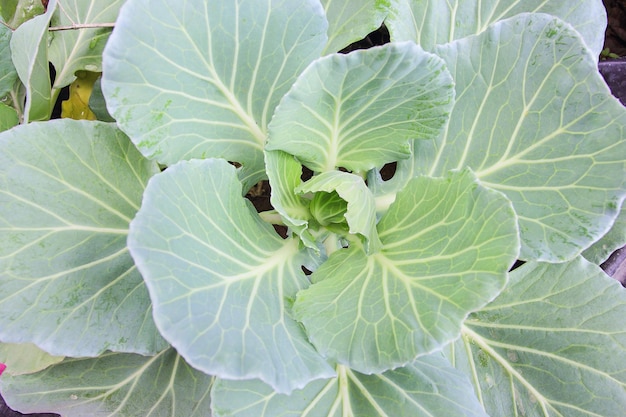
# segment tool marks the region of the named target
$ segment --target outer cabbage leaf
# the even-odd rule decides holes
[[[0,343],[0,362],[7,366],[2,375],[17,375],[37,372],[63,360],[64,356],[53,356],[38,348],[36,345],[28,343],[22,344]]]
[[[0,99],[12,90],[17,79],[17,73],[11,58],[10,47],[10,43],[12,32],[7,26],[0,25]]]
[[[325,54],[329,53],[338,52],[350,44],[366,37],[370,32],[374,31],[380,27],[387,12],[387,0],[321,0],[329,23],[328,33],[329,39],[324,51]]]
[[[612,95],[597,70],[593,57],[585,48],[578,34],[568,24],[547,15],[525,14],[495,24],[478,36],[467,38],[436,48],[437,53],[444,58],[456,81],[457,99],[447,129],[437,143],[415,143],[416,171],[439,176],[451,169],[471,167],[483,184],[506,194],[511,200],[518,215],[523,244],[521,258],[528,260],[562,261],[574,257],[606,233],[616,218],[625,192],[625,177],[614,174],[625,170],[626,154],[626,110]]]
[[[168,346],[155,328],[148,292],[131,258],[126,245],[129,224],[138,209],[148,178],[158,171],[156,164],[143,158],[124,134],[112,124],[59,120],[19,126],[0,135],[0,241],[4,243],[0,248],[0,340],[13,343],[32,342],[52,354],[70,356],[93,356],[111,350],[152,354]]]
[[[599,265],[606,261],[614,251],[626,245],[626,204],[622,203],[622,208],[615,222],[612,226],[608,233],[583,252],[583,256],[588,260],[595,264]]]
[[[250,203],[241,196],[241,187],[235,168],[223,160],[209,159],[180,162],[154,177],[147,187],[141,209],[132,223],[128,243],[132,254],[147,284],[153,301],[155,321],[164,336],[193,367],[224,378],[241,379],[259,378],[281,393],[305,386],[311,380],[332,376],[334,371],[309,343],[303,330],[290,316],[290,308],[297,291],[308,286],[308,280],[300,266],[309,264],[307,251],[300,250],[297,239],[282,240],[271,226],[261,220]]]
[[[599,56],[604,44],[604,30],[606,26],[606,10],[602,0],[573,0],[569,1],[551,0],[451,0],[447,1],[433,0],[390,0],[389,14],[385,22],[389,28],[392,41],[400,41],[413,40],[429,51],[436,46],[485,31],[492,23],[512,17],[518,14],[532,12],[549,14],[558,17],[571,24],[582,36],[595,57]]]
[[[448,351],[456,366],[469,374],[488,413],[493,416],[523,415],[530,417],[564,416],[571,417],[585,416],[620,417],[626,414],[626,367],[623,358],[626,353],[626,331],[623,325],[623,318],[626,313],[626,292],[599,268],[580,257],[566,263],[554,264],[530,262],[512,272],[509,286],[497,299],[468,318],[462,331],[463,337]]]
[[[75,79],[75,73],[80,70],[84,70],[92,72],[102,72],[102,52],[112,30],[109,26],[101,28],[83,28],[75,30],[63,30],[51,32],[51,37],[49,45],[49,60],[54,65],[56,72],[53,88],[62,88],[72,83]],[[126,0],[62,0],[54,12],[51,21],[51,26],[60,27],[79,25],[110,24],[115,23],[120,8]]]
[[[67,359],[39,373],[17,376],[3,375],[0,381],[0,387],[3,396],[11,407],[25,413],[55,412],[67,417],[83,417],[87,416],[110,417],[168,417],[173,416],[210,417],[210,391],[214,378],[192,368],[172,349],[167,349],[155,356],[143,356],[132,354],[107,353],[95,358]]]
[[[327,25],[320,2],[313,0],[268,0],[264,1],[228,0],[209,2],[202,0],[130,0],[123,7],[105,51],[102,88],[112,115],[145,155],[168,165],[183,159],[211,157],[220,157],[243,164],[245,184],[252,185],[264,176],[263,148],[266,138],[266,127],[278,102],[305,67],[320,54],[326,43]]]
[[[518,255],[519,245],[515,215],[509,201],[501,194],[480,186],[469,171],[463,171],[440,178],[419,177],[410,181],[378,223],[379,237],[383,246],[381,251],[369,256],[357,245],[332,253],[327,261],[311,275],[313,285],[298,293],[294,307],[295,317],[304,324],[310,339],[322,354],[363,373],[380,372],[412,362],[417,357],[438,349],[458,337],[462,322],[468,314],[492,300],[505,286],[508,270]]]
[[[389,371],[382,374],[364,375],[342,366],[337,366],[337,377],[323,381],[314,381],[302,390],[296,391],[290,395],[277,395],[268,386],[257,381],[235,382],[217,379],[212,395],[212,406],[215,417],[318,417],[380,416],[385,417],[406,416],[421,417],[446,416],[487,417],[475,396],[467,377],[454,369],[438,354],[421,357],[405,367]]]
[[[34,17],[20,25],[13,33],[10,44],[11,58],[20,79],[26,88],[26,98],[24,112],[24,123],[40,120],[48,120],[52,111],[54,103],[50,80],[50,74],[48,60],[48,27],[58,0],[49,0],[48,9],[44,14]]]
[[[395,160],[410,157],[409,139],[432,139],[438,136],[447,120],[449,111],[453,103],[454,90],[450,75],[440,59],[412,43],[407,42],[357,51],[347,54],[335,54],[321,58],[308,67],[281,101],[269,127],[269,136],[266,149],[270,151],[281,150],[296,157],[299,162],[316,172],[330,171],[342,167],[350,171],[365,171]]]

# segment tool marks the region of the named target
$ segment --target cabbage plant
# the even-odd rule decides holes
[[[621,205],[625,195],[626,111],[611,94],[597,70],[606,17],[601,1],[413,0],[116,0],[49,0],[46,9],[18,24],[28,2],[2,7],[2,90],[0,152],[0,360],[7,364],[0,388],[9,405],[23,412],[57,412],[64,416],[589,416],[618,417],[626,414],[626,328],[626,293],[598,265],[626,241]],[[77,71],[103,72],[90,100],[99,121],[49,119],[60,89],[76,80]],[[384,24],[392,42],[348,53],[337,52]],[[265,183],[271,185],[271,210],[258,212],[245,196]]]

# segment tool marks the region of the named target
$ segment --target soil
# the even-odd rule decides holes
[[[600,66],[601,72],[615,95],[626,105],[626,0],[602,0],[607,8],[608,26],[606,31],[604,47],[611,53],[611,57],[602,56],[603,60],[617,57],[624,57],[624,75],[615,76],[614,71],[610,66],[601,62]],[[626,246],[615,251],[607,261],[601,265],[605,271],[626,286]],[[373,32],[361,41],[354,43],[340,52],[345,53],[358,49],[364,49],[389,42],[389,34],[385,27]],[[269,185],[266,181],[259,184],[249,192],[247,196],[259,211],[263,211],[272,209],[269,201],[270,191]],[[0,395],[0,417],[18,417],[22,416],[37,417],[59,417],[52,413],[24,414],[11,410]],[[391,164],[384,167],[381,172],[384,178],[388,179],[393,175],[395,167]],[[620,89],[620,84],[624,84],[624,88]]]

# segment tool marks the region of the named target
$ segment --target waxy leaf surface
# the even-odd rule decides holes
[[[83,28],[71,30],[60,30],[51,32],[51,37],[49,49],[49,58],[56,71],[54,82],[54,88],[62,88],[74,82],[76,71],[83,70],[94,72],[102,72],[102,53],[111,32],[112,27],[102,27],[100,28]],[[52,16],[51,27],[67,27],[83,25],[113,24],[117,18],[120,8],[126,0],[62,0]]]
[[[354,42],[358,41],[366,37],[369,33],[374,31],[380,27],[387,12],[386,1],[382,0],[322,0],[325,12],[329,22],[328,35],[329,37],[328,42],[324,50],[324,54],[338,52]]]
[[[315,381],[290,395],[275,394],[270,387],[257,381],[234,382],[217,379],[212,395],[212,407],[216,417],[315,417],[320,416],[337,417],[370,416],[392,417],[401,416],[423,417],[446,416],[487,417],[476,398],[471,385],[466,376],[451,367],[449,363],[438,354],[421,357],[405,367],[386,372],[382,374],[364,375],[343,366],[337,366],[337,377],[327,380]]]
[[[32,342],[52,354],[70,356],[91,356],[110,350],[134,352],[146,354],[157,352],[167,346],[154,325],[148,293],[126,247],[129,223],[138,210],[147,179],[159,170],[156,164],[143,158],[125,135],[111,124],[60,120],[19,126],[0,135],[0,241],[4,243],[0,248],[0,340],[13,343]]]
[[[623,318],[626,313],[626,291],[598,267],[579,257],[571,261],[559,264],[529,263],[512,272],[508,288],[491,303],[468,318],[464,324],[462,336],[448,352],[456,367],[469,374],[489,415],[496,416],[522,415],[532,417],[589,417],[593,416],[616,417],[626,415],[626,366],[623,360],[626,350],[626,331],[623,325]]]
[[[39,371],[63,360],[64,356],[53,356],[40,349],[36,345],[29,343],[12,344],[10,343],[0,343],[0,362],[7,366],[2,374],[7,375],[16,375],[33,373]]]
[[[409,363],[415,358],[438,349],[458,337],[462,322],[469,313],[491,301],[506,284],[508,269],[517,257],[519,246],[515,216],[509,201],[500,194],[480,186],[468,170],[441,178],[417,177],[409,183],[379,222],[378,230],[383,250],[368,257],[358,244],[332,253],[329,258],[311,277],[313,285],[298,293],[294,309],[296,318],[304,324],[310,339],[320,352],[356,370],[366,373],[379,372]]]
[[[616,217],[625,193],[625,177],[614,173],[624,172],[626,157],[626,110],[612,95],[597,70],[594,59],[585,48],[578,34],[560,20],[544,15],[527,14],[497,23],[478,36],[463,39],[435,49],[445,59],[456,82],[457,98],[448,127],[438,142],[425,144],[415,143],[416,169],[431,175],[441,175],[449,170],[470,167],[483,184],[506,194],[512,202],[519,217],[520,229],[523,244],[521,258],[559,262],[573,257],[606,233]]]
[[[318,59],[306,69],[280,103],[269,127],[269,135],[266,150],[280,150],[295,156],[301,163],[316,172],[330,171],[340,167],[353,171],[365,171],[395,160],[410,157],[409,139],[433,139],[439,135],[452,105],[454,93],[453,83],[441,59],[424,51],[415,44],[407,42],[357,51],[347,54],[334,54]]]
[[[599,56],[604,44],[604,28],[606,24],[606,10],[602,0],[573,0],[569,1],[551,0],[450,0],[446,1],[436,0],[390,0],[389,12],[385,22],[390,31],[392,41],[413,41],[430,51],[437,45],[445,44],[464,37],[481,33],[491,24],[523,13],[535,12],[553,15],[571,24],[582,36],[595,57]]]
[[[309,263],[307,254],[299,249],[297,239],[282,240],[270,225],[262,221],[250,203],[241,196],[241,187],[235,168],[223,160],[210,159],[180,162],[152,179],[146,191],[142,207],[132,224],[128,244],[149,289],[153,301],[155,321],[164,336],[191,365],[210,374],[233,379],[260,378],[281,393],[302,387],[312,380],[333,375],[333,370],[307,340],[302,328],[290,316],[289,310],[298,290],[308,287],[308,281],[300,267]]]
[[[17,79],[17,73],[12,61],[10,58],[11,54],[10,49],[10,43],[12,32],[9,28],[3,25],[0,25],[0,57],[3,57],[0,60],[0,99],[12,90]]]
[[[301,71],[314,59],[319,57],[326,42],[327,23],[320,3],[313,0],[292,0],[236,1],[213,3],[202,0],[130,0],[124,6],[116,23],[116,27],[105,50],[102,88],[113,116],[146,156],[167,164],[190,158],[220,157],[243,164],[250,186],[265,175],[262,150],[266,139],[266,129],[275,107]]]
[[[106,353],[96,358],[68,359],[36,374],[15,376],[3,375],[0,384],[3,396],[10,406],[25,413],[55,412],[65,417],[83,417],[87,416],[110,417],[169,417],[174,416],[197,417],[210,417],[210,391],[214,378],[190,367],[171,347],[154,356],[143,356],[132,354]]]

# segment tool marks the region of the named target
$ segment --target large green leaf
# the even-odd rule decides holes
[[[17,73],[11,58],[10,47],[10,43],[12,32],[7,26],[0,25],[0,98],[4,97],[12,90],[17,79]]]
[[[626,245],[626,205],[623,201],[620,213],[608,233],[583,252],[583,256],[588,260],[595,264],[599,265],[606,261],[614,251]]]
[[[496,300],[468,318],[464,325],[461,338],[452,348],[450,353],[457,367],[469,373],[481,400],[489,414],[493,416],[514,416],[620,417],[626,415],[626,366],[623,359],[626,354],[626,331],[622,321],[626,313],[626,293],[617,282],[604,274],[603,270],[579,257],[569,262],[560,264],[529,263],[512,272],[509,286]]]
[[[19,123],[19,117],[15,109],[3,103],[0,103],[0,132],[7,130],[15,126]]]
[[[566,21],[575,27],[581,34],[594,56],[598,57],[603,47],[606,22],[606,10],[601,0],[572,0],[568,1],[554,0],[451,0],[447,1],[435,0],[390,0],[389,15],[385,21],[390,31],[392,41],[401,41],[412,40],[428,50],[432,50],[434,46],[443,44],[485,31],[490,24],[523,13],[533,12],[553,15]]]
[[[49,119],[54,103],[50,81],[50,76],[48,60],[48,28],[53,12],[56,7],[57,0],[50,0],[46,12],[27,21],[18,27],[13,33],[10,44],[12,59],[19,77],[26,88],[26,98],[24,114],[24,124],[33,121]]]
[[[3,244],[0,248],[0,340],[14,343],[31,342],[56,355],[77,356],[97,355],[107,349],[143,353],[154,353],[167,346],[154,326],[148,293],[126,247],[128,225],[138,209],[146,182],[159,168],[153,163],[143,158],[126,136],[111,124],[64,120],[23,125],[0,134],[0,240]]]
[[[220,157],[243,164],[252,181],[265,175],[262,150],[266,137],[266,127],[278,102],[307,64],[320,55],[325,45],[327,24],[320,3],[314,0],[225,0],[209,2],[202,0],[129,0],[122,10],[104,54],[104,70],[102,88],[112,114],[144,154],[167,164],[188,158]]]
[[[14,29],[21,25],[24,22],[36,16],[45,12],[45,9],[41,0],[5,0],[0,3],[0,12],[1,18],[9,27]]]
[[[329,22],[328,35],[329,37],[328,42],[324,50],[324,54],[337,52],[354,42],[366,37],[370,32],[374,31],[380,27],[387,12],[387,0],[322,0],[325,12]]]
[[[451,78],[440,58],[425,52],[414,44],[407,42],[357,51],[347,54],[335,54],[321,58],[308,67],[281,101],[270,124],[267,150],[280,150],[295,156],[304,165],[316,172],[330,171],[340,167],[353,171],[365,171],[395,160],[409,157],[409,139],[432,139],[438,136],[447,119],[453,100],[454,90]]]
[[[263,222],[248,201],[241,196],[241,186],[234,167],[223,160],[207,159],[180,162],[153,178],[147,188],[141,209],[132,223],[128,244],[150,291],[154,306],[154,318],[162,333],[191,365],[208,373],[227,378],[241,379],[260,378],[281,393],[302,387],[312,380],[333,375],[333,370],[308,342],[302,329],[288,314],[297,291],[306,287],[309,282],[300,267],[309,263],[306,253],[299,249],[297,239],[282,240],[269,224]]]
[[[102,72],[102,53],[112,29],[108,27],[101,28],[84,28],[72,30],[62,30],[51,32],[51,37],[49,49],[49,58],[56,70],[54,88],[61,88],[70,84],[76,79],[75,75],[76,71],[83,70],[94,72]],[[106,1],[94,0],[63,0],[55,11],[50,23],[52,27],[67,27],[83,25],[111,24],[115,22],[121,6],[126,0],[110,0]]]
[[[311,277],[314,284],[299,293],[293,310],[297,319],[303,323],[312,342],[323,354],[363,373],[379,372],[408,363],[416,357],[438,349],[458,337],[462,322],[468,313],[490,302],[506,284],[508,269],[517,257],[519,248],[515,215],[508,200],[498,193],[480,186],[469,171],[451,173],[445,178],[417,177],[409,183],[379,222],[378,229],[383,248],[380,252],[369,256],[357,245],[335,252]]]
[[[451,169],[471,167],[483,184],[503,192],[510,198],[519,217],[523,245],[521,257],[527,260],[561,261],[572,258],[607,232],[616,217],[624,195],[625,177],[614,173],[624,172],[626,156],[626,110],[612,95],[597,70],[594,59],[585,48],[578,34],[563,22],[550,16],[525,14],[495,24],[478,36],[467,38],[436,48],[436,52],[445,59],[456,83],[457,98],[448,127],[438,142],[415,143],[416,171],[434,175],[441,175]]]
[[[87,416],[110,417],[169,417],[173,416],[196,417],[210,417],[210,391],[214,378],[192,368],[172,349],[167,349],[155,356],[141,356],[133,354],[107,353],[96,358],[68,359],[39,373],[14,377],[4,374],[0,380],[0,386],[3,396],[11,407],[25,413],[54,412],[59,413],[64,417],[83,417]]]
[[[488,417],[477,400],[467,377],[454,369],[438,353],[418,359],[410,365],[380,374],[364,375],[342,366],[337,366],[337,377],[323,381],[314,381],[302,390],[296,391],[289,396],[277,394],[269,387],[257,381],[236,382],[217,380],[213,392],[212,406],[215,417],[277,417],[315,417],[319,416],[332,417],[370,416],[391,417],[403,416],[420,417],[445,416]]]

